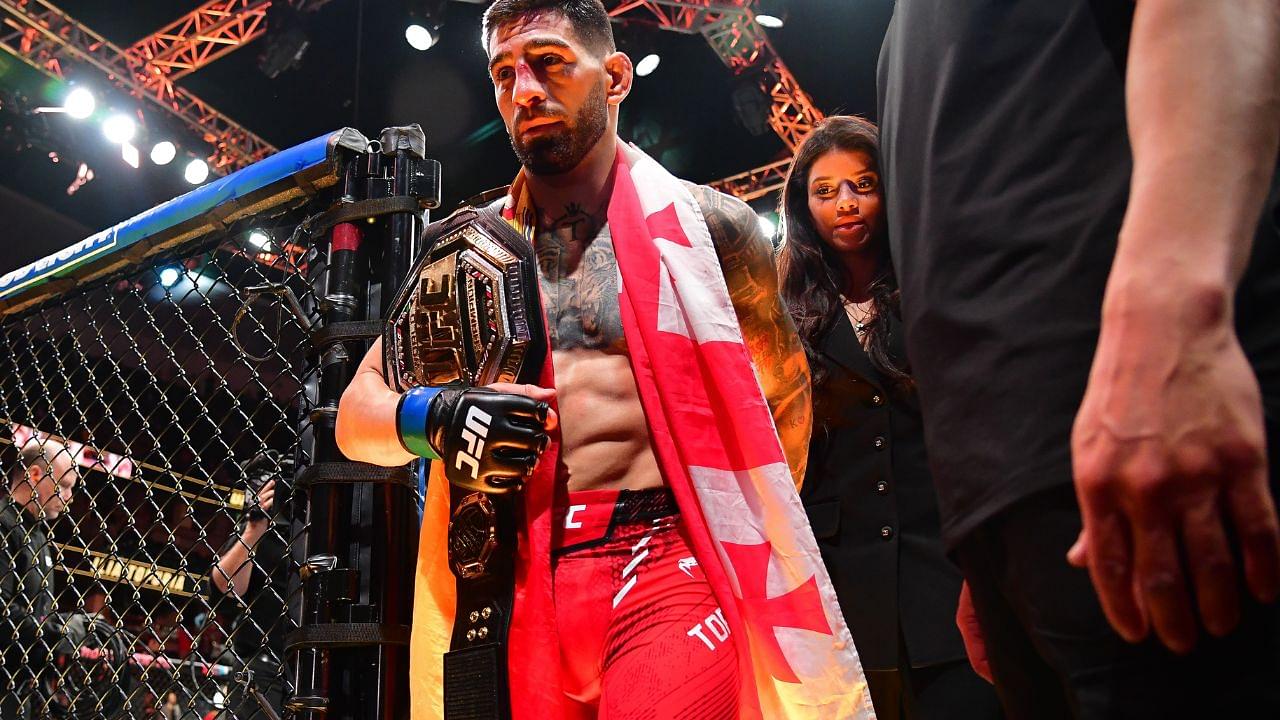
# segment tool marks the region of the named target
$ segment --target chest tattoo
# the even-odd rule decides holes
[[[602,212],[592,214],[575,205],[570,205],[563,214],[540,228],[535,238],[539,283],[543,298],[552,348],[558,350],[585,349],[626,353],[618,299],[618,272],[611,237]]]

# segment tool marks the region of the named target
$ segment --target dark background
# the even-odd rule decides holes
[[[494,105],[478,29],[483,5],[449,2],[441,43],[425,52],[414,51],[403,38],[407,6],[399,0],[333,0],[303,18],[310,45],[299,66],[270,80],[259,68],[259,57],[275,38],[271,33],[180,80],[179,84],[280,149],[348,125],[374,137],[383,126],[419,122],[427,132],[428,154],[444,163],[444,210],[478,192],[508,183],[518,169]],[[99,107],[91,120],[77,121],[60,114],[31,115],[32,106],[60,104],[67,89],[0,50],[0,274],[192,189],[181,177],[187,157],[206,156],[209,148],[193,133],[148,102],[127,97],[91,68],[69,68],[68,79],[93,88]],[[661,53],[662,63],[651,76],[639,78],[621,113],[621,135],[641,146],[677,175],[699,182],[713,181],[786,157],[785,147],[772,131],[753,137],[738,117],[731,100],[736,80],[701,35],[683,35],[630,24],[614,26],[619,43],[637,60],[650,50]],[[875,62],[892,7],[892,0],[792,0],[784,28],[768,31],[772,44],[823,113],[849,112],[875,117]],[[60,0],[62,10],[123,48],[201,4],[198,0],[131,0],[127,3]],[[144,155],[140,169],[129,168],[101,134],[100,120],[110,108],[132,112],[142,108],[145,123],[134,143]],[[151,144],[166,137],[179,144],[179,159],[160,168],[147,159]],[[70,196],[66,191],[82,161],[94,170],[95,178]],[[777,201],[768,197],[755,204],[762,210]]]

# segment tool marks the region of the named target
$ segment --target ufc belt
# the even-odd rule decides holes
[[[466,385],[481,386],[497,382],[536,383],[546,356],[546,341],[539,298],[534,251],[528,242],[502,218],[496,206],[464,209],[424,230],[423,251],[393,303],[383,336],[385,378],[398,393],[416,386]],[[514,494],[490,494],[451,487],[447,556],[457,584],[457,607],[449,651],[444,658],[444,707],[447,720],[504,719],[510,717],[506,642],[513,599],[518,496]]]

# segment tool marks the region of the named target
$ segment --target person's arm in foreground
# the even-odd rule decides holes
[[[217,563],[210,573],[211,579],[218,592],[225,594],[230,592],[240,597],[244,596],[251,580],[254,565],[249,558],[249,553],[254,550],[269,526],[269,517],[255,515],[249,518],[237,538],[218,559]],[[263,513],[270,514],[274,504],[274,496],[276,480],[272,479],[262,486],[257,495],[257,502]]]
[[[773,416],[776,428],[797,488],[804,478],[812,421],[810,374],[802,345],[779,291],[771,243],[761,230],[757,214],[745,202],[706,188],[697,188],[709,230],[714,241],[742,333],[754,359],[763,360],[755,372]]]
[[[555,398],[554,390],[525,384],[494,383],[482,388],[448,387],[423,402],[412,427],[399,428],[402,396],[391,389],[384,377],[382,366],[382,341],[374,341],[340,400],[335,435],[339,448],[349,459],[390,467],[404,465],[415,458],[402,442],[401,430],[411,431],[422,444],[432,443],[433,449],[423,457],[450,457],[444,468],[451,482],[485,492],[505,492],[519,487],[547,445],[547,433],[556,427],[557,417],[547,404]],[[486,435],[479,443],[470,431],[474,411],[485,425]],[[419,391],[412,390],[405,393],[406,398]]]
[[[373,342],[340,400],[335,432],[335,439],[340,449],[349,459],[389,467],[405,465],[417,457],[404,449],[397,434],[396,415],[400,395],[390,388],[383,374],[382,355],[382,341],[380,337]]]
[[[1260,390],[1233,328],[1233,293],[1245,266],[1277,155],[1280,132],[1280,1],[1205,2],[1201,0],[1146,0],[1137,4],[1128,59],[1127,109],[1134,160],[1131,195],[1103,305],[1101,333],[1086,392],[1072,434],[1072,459],[1085,529],[1069,557],[1075,565],[1087,565],[1107,618],[1123,638],[1136,643],[1152,630],[1174,652],[1189,652],[1197,634],[1193,602],[1211,635],[1226,635],[1238,622],[1237,562],[1241,562],[1250,592],[1262,602],[1274,600],[1280,592],[1280,543],[1275,506],[1269,494]],[[1237,536],[1242,557],[1233,557],[1227,533]]]

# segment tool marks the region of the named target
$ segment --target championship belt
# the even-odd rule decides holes
[[[500,216],[497,204],[481,208],[467,208],[425,229],[422,252],[393,303],[383,336],[385,378],[398,393],[416,386],[466,385],[481,386],[496,382],[537,383],[546,354],[546,335],[543,327],[533,247]],[[514,592],[514,565],[520,494],[486,494],[451,486],[447,555],[457,583],[457,606],[450,650],[444,657],[444,716],[450,720],[504,719],[510,717],[506,643]]]

